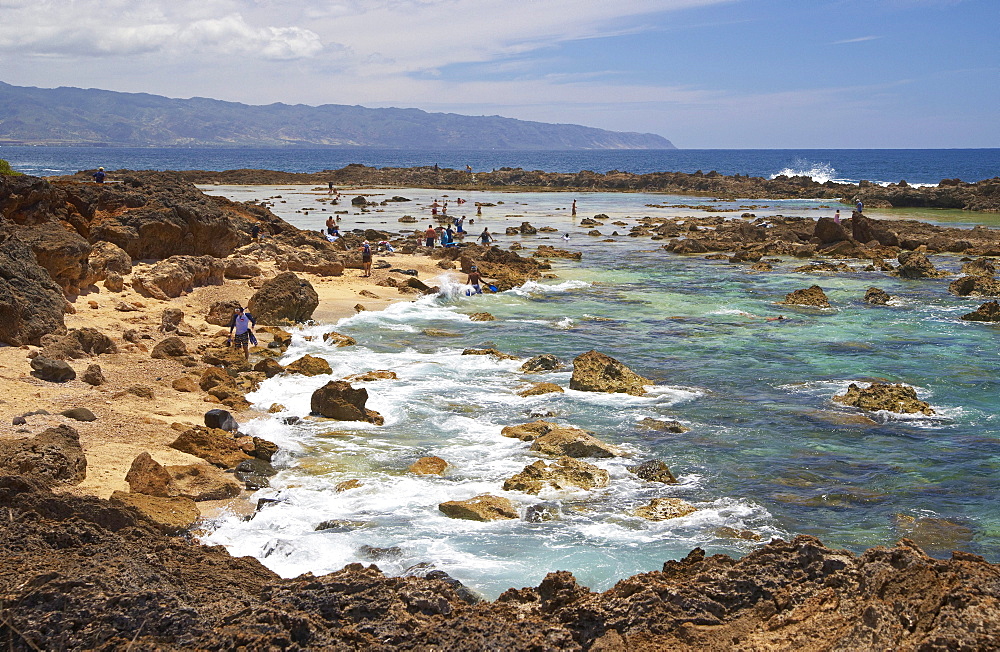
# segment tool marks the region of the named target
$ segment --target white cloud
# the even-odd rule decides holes
[[[834,45],[847,44],[864,42],[868,41],[877,40],[883,38],[882,36],[865,36],[835,41],[830,44]]]

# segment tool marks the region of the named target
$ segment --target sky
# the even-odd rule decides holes
[[[1000,0],[436,0],[0,0],[0,80],[17,86],[95,88],[181,98],[204,97],[253,104],[344,104],[506,117],[659,134],[681,148],[917,148],[1000,147]]]

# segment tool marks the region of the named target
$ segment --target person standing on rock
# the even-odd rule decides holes
[[[361,248],[364,277],[371,277],[372,255],[372,251],[369,242],[365,240]]]
[[[860,214],[863,213],[863,203],[861,199],[859,198],[856,203],[856,212]]]
[[[252,337],[255,343],[257,338],[253,337],[252,329],[255,325],[255,320],[251,314],[244,311],[244,307],[238,306],[234,309],[234,314],[229,326],[229,337],[227,342],[231,342],[234,347],[238,348],[242,348],[246,359],[249,360],[249,344]]]
[[[837,209],[834,216],[834,221],[836,224],[840,224],[841,219],[840,215],[840,211],[841,210]]]
[[[432,224],[430,224],[425,232],[425,245],[432,248],[434,247],[434,243],[437,236],[437,232]]]
[[[105,172],[103,167],[99,167],[96,173],[92,174],[96,183],[104,183],[106,176]]]

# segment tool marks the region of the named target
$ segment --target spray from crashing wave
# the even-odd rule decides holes
[[[819,183],[824,183],[831,181],[842,183],[851,183],[849,180],[835,178],[836,170],[828,163],[816,163],[807,161],[803,159],[796,159],[791,165],[770,176],[770,179],[774,179],[780,176],[785,176],[789,177],[798,176],[805,176],[810,178]]]

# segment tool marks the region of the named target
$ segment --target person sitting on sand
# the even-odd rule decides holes
[[[252,339],[256,344],[256,339],[253,334],[252,329],[256,322],[252,315],[244,310],[242,306],[237,306],[234,310],[234,314],[229,326],[229,337],[226,342],[231,344],[237,348],[242,348],[246,359],[249,360],[249,344]]]
[[[366,239],[362,244],[361,251],[362,253],[363,277],[371,277],[372,255],[372,251],[369,243]]]
[[[425,246],[433,248],[434,246],[435,240],[437,237],[437,232],[432,224],[430,224],[425,232]]]
[[[489,244],[489,243],[494,241],[493,236],[488,232],[488,228],[485,226],[483,231],[479,237],[480,240],[483,245]]]
[[[482,277],[478,270],[478,266],[472,266],[466,282],[467,285],[471,285],[476,294],[482,294],[481,284],[482,280]]]

